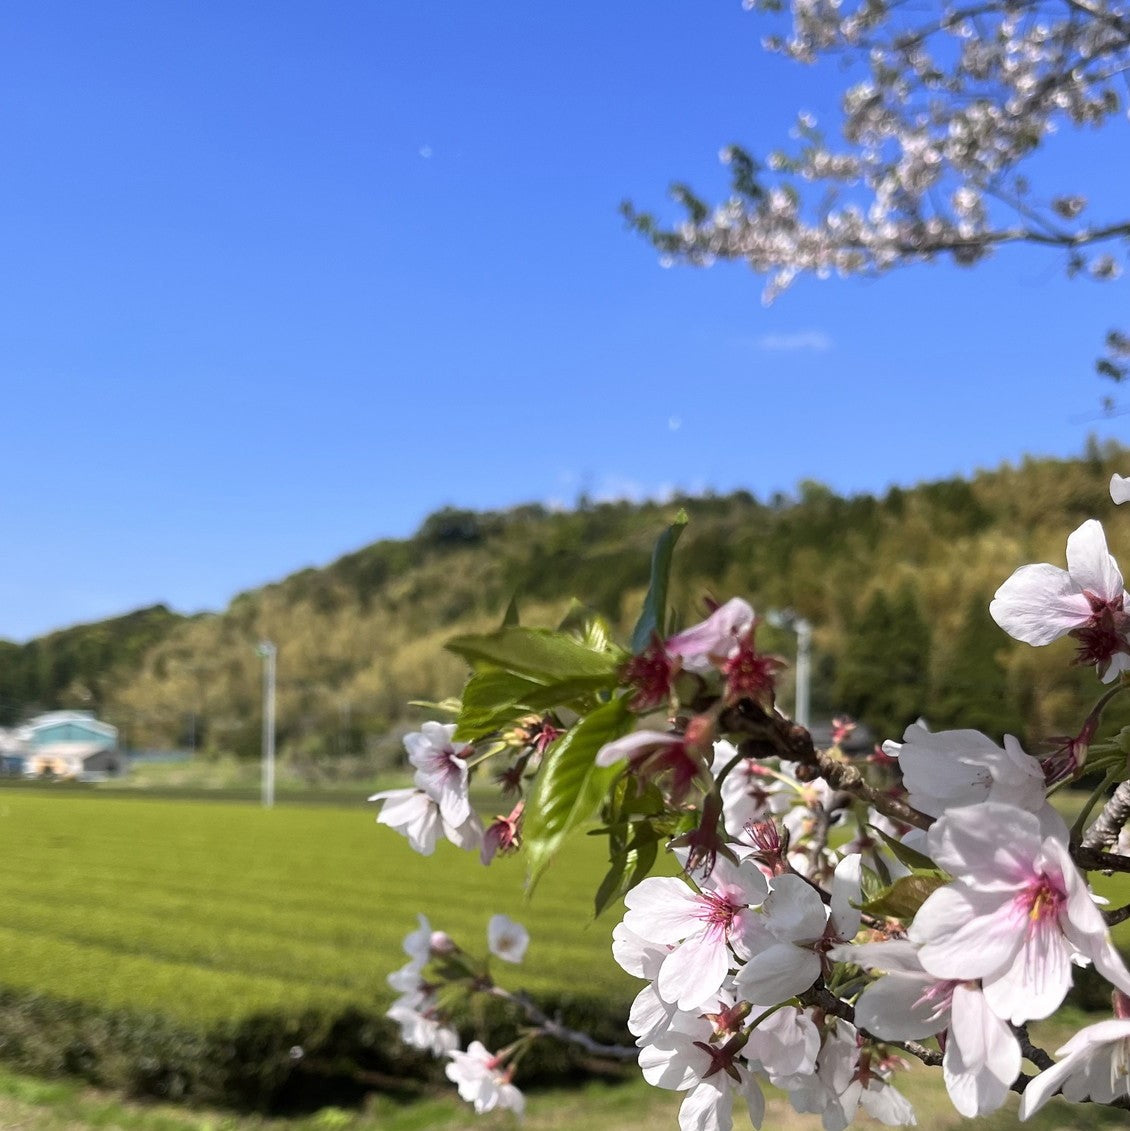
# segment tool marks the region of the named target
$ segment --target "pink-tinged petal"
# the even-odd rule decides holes
[[[1130,477],[1121,476],[1117,474],[1113,474],[1111,479],[1109,489],[1112,500],[1117,506],[1130,500]]]
[[[744,1050],[745,1058],[777,1077],[786,1077],[814,1072],[821,1045],[820,1031],[806,1013],[794,1007],[787,1006],[777,1010],[758,1024],[751,1032]],[[755,1005],[749,1015],[756,1017],[765,1010]]]
[[[861,880],[862,856],[858,853],[852,853],[841,860],[836,866],[830,887],[830,919],[837,937],[849,941],[859,932],[861,921],[861,913],[858,906],[862,901]]]
[[[710,875],[703,880],[702,887],[717,894],[732,894],[736,903],[752,907],[761,906],[769,892],[769,883],[756,862],[747,856],[736,864],[720,855]]]
[[[1071,946],[1063,936],[1057,920],[1052,918],[1028,920],[1023,943],[1012,965],[996,977],[985,977],[982,982],[985,999],[994,1013],[1017,1024],[1050,1016],[1061,1004],[1072,982]]]
[[[669,952],[668,946],[654,943],[636,934],[621,921],[613,930],[612,954],[615,960],[627,973],[651,981],[656,978],[663,960]]]
[[[762,906],[765,922],[771,932],[781,940],[796,941],[807,941],[819,939],[823,936],[828,917],[828,910],[814,888],[800,876],[785,874],[772,880],[771,889]]]
[[[750,1122],[755,1129],[760,1129],[765,1118],[765,1097],[756,1079],[751,1073],[743,1073],[743,1082],[739,1090],[745,1101]]]
[[[637,1039],[637,1043],[641,1045],[648,1043],[661,1032],[665,1032],[670,1026],[676,1007],[662,1000],[653,985],[647,985],[635,998],[630,1009],[627,1025],[628,1029]]]
[[[1113,656],[1107,669],[1101,680],[1104,684],[1114,682],[1123,672],[1130,671],[1130,655],[1120,652]],[[1130,595],[1125,600],[1126,607],[1130,609]]]
[[[969,888],[981,891],[1007,892],[1024,883],[1032,874],[1032,862],[1039,850],[1042,841],[1038,816],[1012,806],[990,801],[949,811],[932,826],[927,835],[928,854],[940,867],[961,878]]]
[[[830,957],[837,961],[857,965],[864,969],[889,973],[924,974],[915,945],[905,938],[888,940],[854,945],[848,944],[838,945],[829,951]]]
[[[482,825],[477,815],[472,812],[468,819],[457,825],[449,823],[441,818],[442,827],[446,838],[457,847],[466,851],[474,850],[481,845],[483,834]]]
[[[674,877],[651,877],[642,881],[625,896],[625,903],[628,909],[623,921],[626,927],[639,937],[658,944],[674,944],[691,934],[700,931],[703,925],[698,916],[702,902],[686,883]]]
[[[752,607],[741,598],[732,598],[717,609],[705,620],[668,639],[665,646],[668,653],[685,657],[708,656],[727,657],[738,642],[751,628],[755,619]]]
[[[712,1077],[703,1081],[687,1094],[680,1107],[678,1118],[680,1131],[730,1131],[733,1125],[732,1111],[733,1093],[729,1087]]]
[[[1077,1064],[1071,1060],[1065,1060],[1054,1065],[1029,1081],[1022,1095],[1018,1113],[1021,1121],[1026,1120],[1042,1108],[1057,1092],[1065,1080],[1076,1068]]]
[[[1067,543],[1067,555],[1068,570],[1073,581],[1082,589],[1097,595],[1106,601],[1113,601],[1120,598],[1124,590],[1123,578],[1115,561],[1108,551],[1104,530],[1100,522],[1090,518],[1069,536]]]
[[[1130,1037],[1130,1020],[1120,1019],[1109,1019],[1084,1028],[1077,1033],[1061,1047],[1056,1050],[1056,1057],[1068,1057],[1091,1051],[1106,1043],[1110,1043]]]
[[[1021,1069],[1021,1050],[1008,1025],[990,1010],[980,990],[962,983],[953,990],[951,1021],[943,1066],[947,1089],[956,1109],[964,1116],[971,1117],[987,1114],[1001,1107]]]
[[[598,766],[607,767],[626,759],[649,747],[657,746],[676,745],[683,741],[680,737],[669,733],[649,730],[636,731],[601,747],[594,760]]]
[[[684,942],[667,956],[660,970],[657,985],[660,996],[666,1001],[676,1003],[680,1010],[692,1011],[699,1007],[721,987],[729,968],[730,956],[724,941],[711,935],[699,935]]]
[[[752,957],[739,971],[735,978],[738,991],[745,1000],[772,1005],[785,1001],[807,990],[819,976],[821,971],[820,959],[812,952],[783,941]]]
[[[659,1035],[650,1043],[641,1047],[638,1060],[641,1071],[646,1081],[653,1086],[673,1090],[684,1090],[695,1086],[699,1081],[698,1068],[707,1057],[694,1047],[694,1036],[673,1029]]]
[[[894,1087],[877,1077],[873,1077],[860,1096],[860,1102],[867,1114],[889,1126],[915,1126],[917,1122],[913,1107],[907,1099]]]
[[[1087,621],[1091,615],[1091,608],[1081,589],[1067,572],[1048,563],[1021,566],[1001,585],[989,607],[990,615],[1002,629],[1014,638],[1032,645],[1047,645]]]
[[[996,977],[1010,967],[1023,942],[1023,933],[1017,931],[1011,900],[1003,902],[999,893],[974,892],[959,883],[933,891],[918,911],[908,933],[910,940],[920,944],[919,958],[925,971],[940,979],[959,980]]]
[[[915,1040],[936,1034],[947,1026],[949,1018],[948,1010],[938,1008],[940,1003],[926,996],[927,992],[939,982],[928,975],[891,974],[880,978],[865,989],[856,1002],[855,1021],[859,1027],[881,1038],[893,1040]]]
[[[1100,944],[1093,947],[1090,955],[1096,969],[1105,979],[1124,993],[1130,994],[1130,975],[1119,953],[1107,938]]]

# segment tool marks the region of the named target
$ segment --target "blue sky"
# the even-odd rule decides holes
[[[624,196],[668,216],[666,185],[683,178],[709,195],[726,184],[716,153],[734,140],[762,152],[783,142],[797,110],[831,111],[842,75],[795,67],[760,51],[768,24],[733,0],[655,0],[647,5],[438,2],[309,4],[206,0],[191,4],[12,2],[0,14],[0,145],[0,368],[5,396],[3,527],[8,539],[0,576],[0,636],[16,639],[163,600],[181,611],[222,608],[235,593],[382,538],[406,535],[440,505],[498,508],[514,503],[745,487],[763,496],[813,477],[844,491],[876,491],[1038,454],[1077,453],[1089,432],[1125,439],[1127,419],[1095,420],[1104,385],[1090,369],[1106,329],[1126,322],[1127,286],[1066,281],[1058,258],[1020,249],[972,272],[925,266],[875,281],[803,281],[766,309],[760,279],[741,266],[665,270],[616,213]],[[1059,139],[1039,167],[1047,192],[1083,189],[1115,212],[1130,169],[1125,127]]]

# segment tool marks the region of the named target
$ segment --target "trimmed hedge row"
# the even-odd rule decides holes
[[[409,1099],[440,1085],[443,1080],[443,1063],[400,1044],[396,1027],[377,1012],[354,1008],[333,1012],[308,1009],[290,1016],[272,1011],[196,1029],[160,1014],[129,1010],[103,1010],[88,1004],[57,999],[41,993],[0,989],[0,1058],[19,1071],[42,1076],[70,1076],[135,1097],[156,1098],[263,1113],[280,1113],[356,1103],[373,1090]],[[548,1040],[535,1043],[520,1064],[516,1081],[523,1086],[561,1084],[594,1075],[620,1075],[624,1069],[591,1060],[574,1047]],[[538,1003],[550,1014],[608,1044],[630,1040],[624,1025],[628,1003],[548,996]],[[477,1035],[489,1047],[498,1048],[513,1040],[522,1021],[504,1001],[477,1000],[458,1022],[467,1039]]]

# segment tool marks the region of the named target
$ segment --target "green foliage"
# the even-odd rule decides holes
[[[1008,640],[986,616],[987,598],[1019,564],[1063,560],[1065,533],[1087,517],[1113,518],[1104,481],[1128,467],[1124,448],[1092,445],[1080,460],[1029,460],[977,476],[844,498],[815,481],[762,503],[747,492],[673,500],[671,505],[585,502],[572,512],[551,512],[537,505],[479,514],[447,509],[426,520],[410,540],[377,542],[331,564],[238,596],[222,614],[182,619],[161,608],[58,633],[24,645],[0,644],[0,722],[53,707],[91,707],[122,728],[129,745],[170,747],[194,730],[198,746],[213,752],[258,756],[261,670],[253,646],[265,636],[279,644],[279,752],[305,766],[349,754],[374,766],[395,764],[399,745],[377,737],[420,720],[404,708],[408,700],[440,700],[458,691],[467,675],[465,659],[442,649],[448,636],[489,637],[515,592],[521,597],[524,624],[554,625],[561,619],[563,596],[582,599],[587,620],[603,613],[617,640],[630,641],[644,602],[658,616],[658,593],[649,601],[648,559],[657,531],[670,526],[680,507],[688,514],[663,605],[677,614],[667,632],[703,616],[703,597],[748,596],[759,610],[790,607],[815,625],[813,702],[829,714],[854,709],[888,735],[925,710],[930,722],[984,726],[994,694],[1000,696],[993,726],[1012,729],[1029,744],[1069,730],[1094,695],[1093,675],[1070,667],[1070,642],[1037,651]],[[857,637],[877,592],[889,602],[882,631],[904,654],[897,664],[889,649]],[[1107,530],[1114,554],[1130,549],[1115,520]],[[895,640],[899,621],[911,624],[913,639]]]
[[[537,882],[569,833],[578,829],[592,818],[612,783],[621,770],[620,766],[600,767],[594,759],[601,747],[627,733],[635,722],[622,696],[598,707],[573,726],[547,753],[525,815],[524,833],[526,861],[531,884]]]
[[[343,810],[117,799],[10,789],[4,793],[5,868],[0,873],[0,896],[6,909],[0,940],[6,958],[0,978],[0,1057],[29,1072],[72,1075],[137,1094],[260,1109],[282,1107],[325,1092],[326,1102],[348,1100],[362,1088],[357,1072],[404,1080],[423,1074],[427,1059],[400,1047],[382,1014],[393,996],[384,979],[420,909],[470,949],[485,952],[486,915],[497,909],[524,921],[535,939],[521,981],[545,1007],[618,1042],[633,987],[607,960],[607,937],[585,930],[591,892],[587,878],[603,859],[597,846],[581,835],[569,849],[581,866],[546,876],[538,903],[523,905],[511,861],[484,870],[477,857],[443,846],[443,868],[411,852],[402,840],[374,828],[369,813]],[[553,1045],[522,1062],[529,1081],[560,1080],[581,1073],[580,1058]],[[515,1037],[515,1019],[494,1007],[470,1021],[484,1021],[497,1048]]]
[[[892,599],[881,589],[875,592],[862,615],[849,631],[845,652],[839,670],[838,697],[849,713],[867,723],[881,736],[900,735],[908,724],[930,707],[929,682],[931,631],[920,611],[916,594],[909,584],[904,583]]]
[[[675,520],[658,540],[652,555],[651,578],[640,616],[633,631],[631,643],[632,650],[637,653],[642,652],[654,636],[665,637],[668,590],[674,549],[688,521],[687,513],[681,509]]]

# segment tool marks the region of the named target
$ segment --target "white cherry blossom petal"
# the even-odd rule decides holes
[[[1068,570],[1073,580],[1081,589],[1095,594],[1107,602],[1121,598],[1124,591],[1123,577],[1113,557],[1108,550],[1104,531],[1100,522],[1090,518],[1067,538],[1067,554]]]
[[[1067,571],[1046,563],[1021,566],[1001,585],[989,607],[990,615],[1002,629],[1015,639],[1036,646],[1047,645],[1087,621],[1091,614],[1091,608],[1080,587]]]

